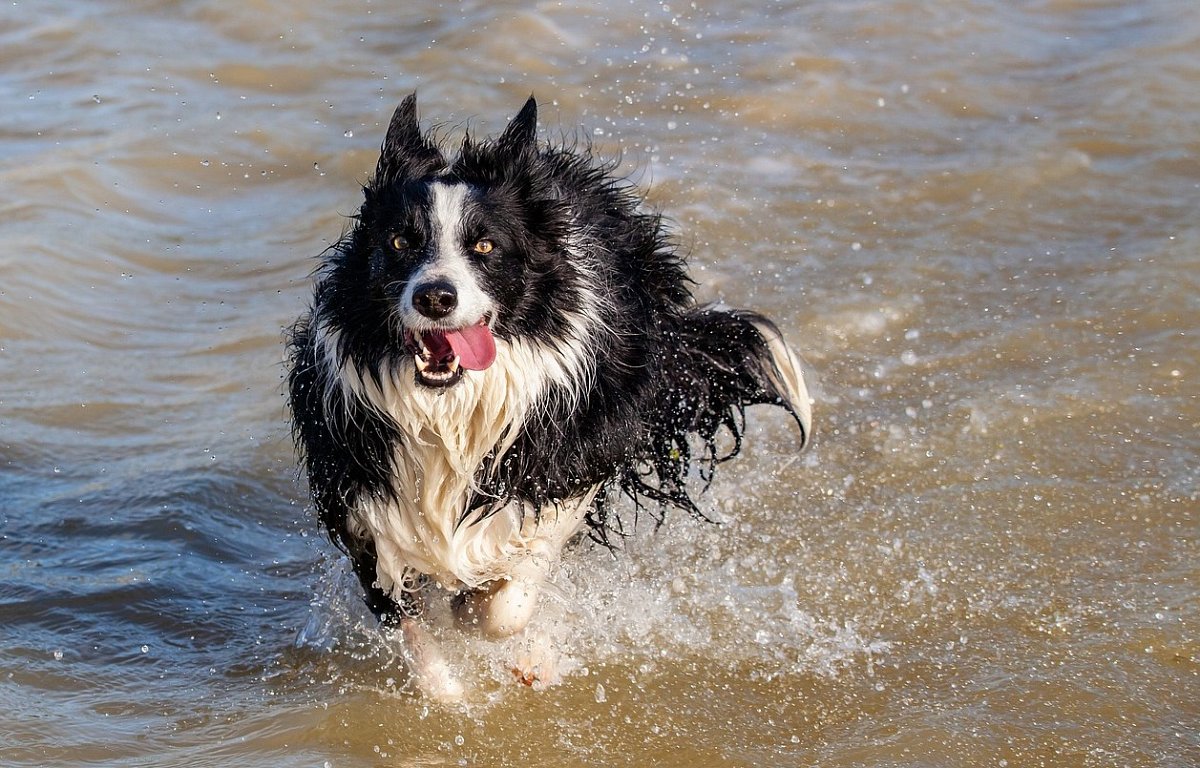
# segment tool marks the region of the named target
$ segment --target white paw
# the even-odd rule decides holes
[[[559,684],[562,680],[562,657],[550,638],[542,632],[531,632],[530,636],[518,648],[511,671],[520,683],[537,689],[541,689]]]

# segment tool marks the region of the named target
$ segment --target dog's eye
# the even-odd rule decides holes
[[[485,255],[490,254],[495,248],[493,241],[486,239],[482,239],[474,243],[473,250],[476,254]]]
[[[391,240],[389,242],[390,247],[395,251],[399,252],[406,250],[409,246],[407,239],[401,235],[397,234],[392,236]]]

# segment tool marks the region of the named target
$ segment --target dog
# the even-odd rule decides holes
[[[612,500],[622,493],[660,521],[669,507],[704,516],[687,485],[694,468],[706,486],[717,463],[735,455],[741,447],[746,406],[765,403],[782,407],[799,427],[798,449],[810,439],[811,405],[800,364],[774,324],[760,314],[694,302],[683,256],[660,215],[644,208],[638,189],[585,146],[539,142],[536,99],[531,98],[497,138],[474,139],[469,131],[455,155],[419,126],[415,93],[396,108],[360,210],[341,240],[320,257],[311,308],[290,330],[288,387],[295,437],[316,509],[333,542],[348,554],[370,609],[383,624],[401,628],[419,686],[436,696],[454,699],[462,690],[419,621],[425,599],[449,591],[458,622],[491,637],[513,636],[529,624],[541,589],[567,543],[587,532],[602,542],[626,533]]]

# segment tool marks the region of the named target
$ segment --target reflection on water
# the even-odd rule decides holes
[[[9,4],[0,18],[0,503],[0,740],[6,765],[875,765],[1192,765],[1200,761],[1197,557],[1200,199],[1200,18],[1179,2],[855,2],[626,5],[599,12],[587,4],[380,4],[341,2]],[[545,622],[567,655],[567,680],[543,692],[512,685],[495,644],[452,638],[451,651],[475,687],[467,709],[438,710],[409,691],[394,641],[368,622],[338,558],[315,525],[296,475],[281,393],[281,329],[304,308],[313,256],[341,234],[396,100],[416,87],[427,116],[455,136],[467,122],[492,131],[533,91],[544,105],[545,136],[580,135],[623,163],[675,223],[690,251],[700,296],[758,308],[777,319],[804,353],[817,383],[817,443],[797,458],[775,413],[752,414],[748,453],[723,469],[707,499],[718,527],[676,517],[656,535],[647,525],[617,556],[583,545],[561,576]]]

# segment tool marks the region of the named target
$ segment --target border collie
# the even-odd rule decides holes
[[[311,309],[289,335],[289,387],[295,434],[317,511],[332,540],[349,555],[370,609],[383,623],[401,627],[417,683],[431,694],[453,698],[462,691],[416,618],[435,587],[451,593],[458,621],[495,638],[523,631],[533,614],[540,588],[571,539],[585,530],[604,542],[623,531],[610,499],[621,492],[660,521],[668,506],[703,516],[685,482],[694,465],[707,482],[715,465],[740,450],[746,405],[780,405],[796,420],[802,447],[810,432],[810,401],[798,362],[771,321],[752,312],[694,303],[683,258],[659,215],[645,210],[635,187],[584,148],[538,142],[536,101],[531,97],[498,138],[477,141],[468,134],[455,156],[419,127],[414,94],[396,108],[360,210],[347,234],[321,257]],[[717,448],[722,432],[732,435],[732,450]]]

